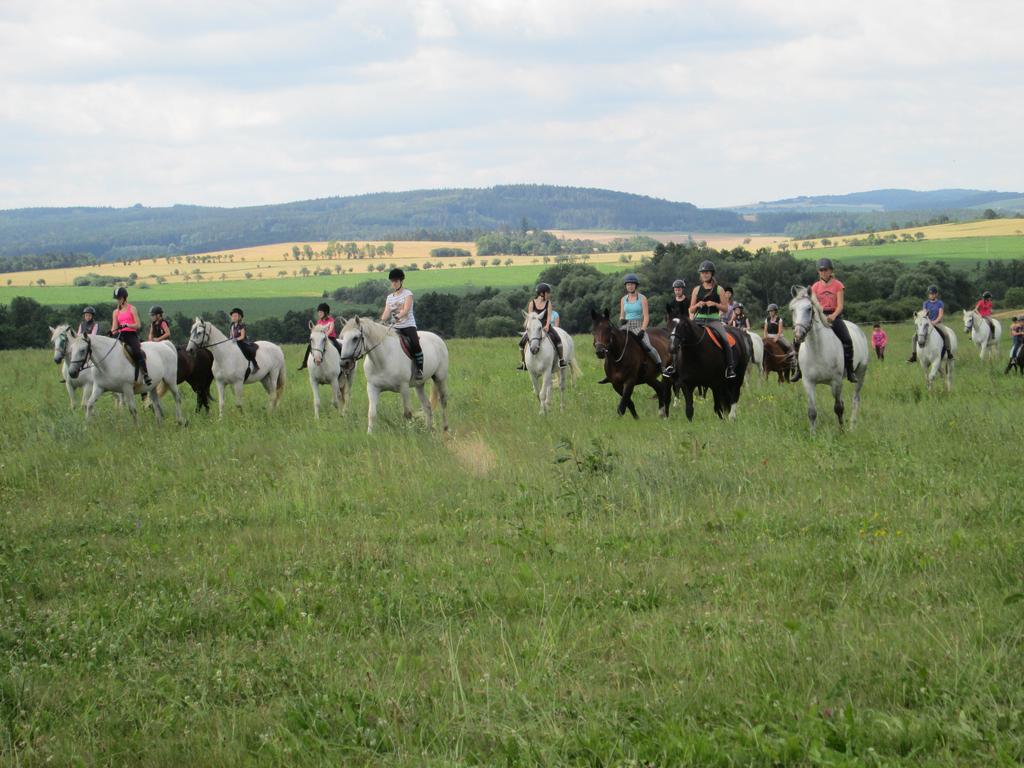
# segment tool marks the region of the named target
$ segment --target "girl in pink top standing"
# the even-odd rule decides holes
[[[886,333],[881,327],[879,323],[875,323],[873,327],[872,340],[872,344],[876,353],[876,357],[880,360],[884,360],[884,354],[888,339]]]
[[[142,374],[146,386],[152,388],[152,382],[149,376],[145,354],[141,346],[138,334],[141,324],[138,314],[135,308],[127,302],[128,295],[127,288],[119,287],[114,293],[114,297],[117,303],[112,315],[111,334],[118,338],[121,342],[127,348],[134,363]]]

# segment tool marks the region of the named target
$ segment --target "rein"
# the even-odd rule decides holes
[[[387,338],[387,336],[375,345],[369,348],[366,348],[365,335],[361,328],[360,330],[358,338],[361,351],[359,354],[354,354],[350,356],[341,358],[343,361],[348,360],[357,361],[368,355],[373,351],[382,345],[383,345]]]
[[[107,353],[97,361],[93,360],[92,366],[84,364],[92,357],[92,349],[90,335],[85,336],[87,352],[81,361],[72,360],[69,366],[78,362],[79,366],[79,372],[87,369],[91,367],[98,368],[100,364],[106,360],[106,359],[117,347],[118,342],[111,346]]]

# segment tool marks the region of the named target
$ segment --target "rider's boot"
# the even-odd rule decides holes
[[[736,378],[734,354],[732,348],[729,344],[729,337],[727,333],[723,335],[723,342],[726,353],[726,367],[724,377],[726,380]]]
[[[311,345],[307,345],[306,351],[303,355],[301,364],[297,370],[300,371],[307,368],[307,360],[309,355],[311,351]]]
[[[844,367],[847,380],[854,384],[858,382],[854,369],[853,364],[852,354],[844,357]]]
[[[414,368],[415,366],[414,380],[421,383],[424,379],[423,368],[424,360],[422,351],[414,354]]]
[[[911,355],[907,360],[906,362],[909,363],[916,363],[917,361],[917,353],[916,346]]]
[[[799,354],[800,343],[795,341],[793,350],[794,358],[794,364],[793,369],[795,370],[795,374],[790,378],[790,382],[793,383],[800,381],[802,377],[802,372],[799,363]]]

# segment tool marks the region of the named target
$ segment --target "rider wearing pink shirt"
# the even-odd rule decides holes
[[[131,358],[140,372],[147,387],[152,387],[152,382],[149,377],[145,353],[142,349],[138,334],[141,324],[138,314],[134,307],[127,302],[128,293],[126,288],[120,287],[114,293],[114,297],[117,303],[112,315],[111,334],[119,339],[129,351]]]
[[[323,302],[317,306],[317,319],[315,325],[325,330],[328,339],[341,356],[341,346],[337,339],[336,319],[330,314],[330,308],[327,303]],[[308,357],[311,351],[311,346],[307,344],[307,348],[302,360],[299,370],[307,368]]]
[[[853,345],[843,318],[845,286],[834,275],[834,267],[831,259],[823,258],[816,263],[819,279],[811,287],[811,291],[817,299],[831,328],[842,344],[846,376],[849,381],[856,383],[856,378],[853,368]],[[802,378],[799,368],[795,380]],[[797,352],[800,350],[797,343]]]
[[[982,296],[982,297],[977,303],[975,308],[979,315],[984,318],[988,318],[992,316],[993,311],[992,296],[989,291],[985,291]]]

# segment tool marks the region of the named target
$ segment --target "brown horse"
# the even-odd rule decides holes
[[[795,371],[796,359],[794,352],[791,348],[788,352],[779,342],[765,338],[764,343],[764,369],[765,379],[771,371],[777,374],[779,383],[788,382]]]
[[[177,383],[181,384],[187,382],[196,394],[197,398],[196,413],[204,409],[209,413],[210,387],[213,381],[212,367],[213,359],[212,353],[208,349],[200,348],[194,354],[179,346],[177,350]],[[158,385],[158,389],[163,385]]]
[[[744,376],[750,360],[751,352],[746,332],[737,328],[729,327],[725,330],[734,340],[733,352],[736,377],[725,379],[725,354],[708,328],[685,318],[675,320],[671,338],[671,348],[675,370],[672,382],[684,393],[686,418],[692,421],[694,411],[693,402],[693,393],[695,389],[703,387],[710,389],[713,395],[715,412],[721,419],[728,409],[730,418],[735,418],[735,408],[740,396]]]
[[[659,415],[668,418],[671,399],[671,383],[660,378],[660,372],[648,356],[639,339],[627,331],[613,327],[608,309],[601,314],[591,311],[593,343],[597,357],[604,360],[605,378],[601,383],[610,383],[621,398],[617,409],[620,416],[628,409],[634,418],[638,417],[632,398],[633,389],[639,384],[646,384],[656,391],[659,403]],[[663,359],[667,359],[668,343],[667,333],[663,329],[649,328],[647,332],[651,342]]]

